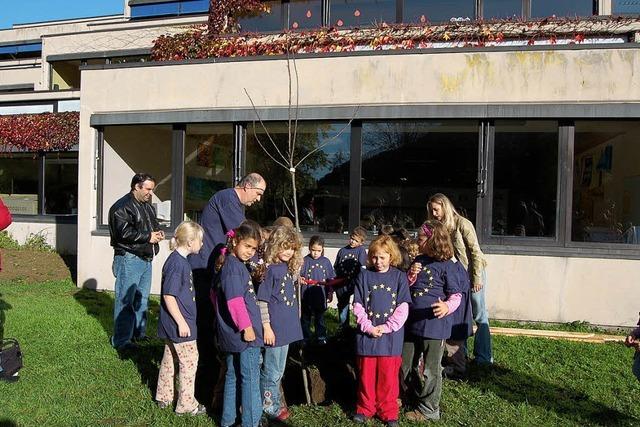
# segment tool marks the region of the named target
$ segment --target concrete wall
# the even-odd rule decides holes
[[[351,105],[409,105],[458,103],[483,104],[487,103],[636,102],[640,101],[640,80],[633,77],[640,71],[640,49],[601,49],[597,50],[561,50],[514,52],[483,52],[438,53],[298,59],[297,64],[300,82],[300,106]],[[242,88],[248,89],[258,107],[286,106],[288,81],[285,60],[270,60],[95,70],[83,71],[80,145],[78,282],[103,289],[112,289],[113,279],[110,269],[112,254],[107,238],[90,235],[95,228],[96,193],[93,187],[93,158],[96,133],[88,124],[94,113],[202,109],[251,108]],[[609,325],[631,325],[635,323],[640,290],[635,279],[640,272],[640,261],[494,255],[490,256],[488,301],[492,317],[562,322],[580,320]],[[161,265],[168,254],[167,244],[163,243],[161,252],[154,264],[154,291],[158,293]],[[327,255],[333,258],[336,249],[330,249]]]
[[[78,236],[76,224],[34,223],[36,222],[14,222],[6,229],[8,233],[22,245],[31,235],[42,234],[46,237],[46,241],[61,254],[76,254],[77,250]]]

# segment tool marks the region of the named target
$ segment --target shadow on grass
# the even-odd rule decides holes
[[[155,339],[150,339],[149,341],[139,344],[136,349],[127,351],[119,352],[119,357],[123,360],[130,360],[134,362],[140,374],[142,381],[149,389],[152,396],[155,396],[160,362],[163,354],[164,344],[161,340]],[[74,299],[85,308],[87,314],[97,319],[107,334],[111,336],[113,329],[113,311],[114,303],[113,296],[107,293],[97,291],[90,289],[83,288],[74,294]],[[154,331],[157,324],[159,305],[157,301],[150,299],[147,327],[149,332]]]
[[[0,341],[5,338],[4,337],[4,327],[6,318],[5,311],[10,309],[13,307],[3,299],[2,294],[0,294]]]
[[[639,419],[635,418],[592,400],[588,395],[566,386],[553,384],[543,379],[532,376],[503,367],[495,365],[489,368],[477,367],[471,369],[468,378],[469,384],[485,392],[490,392],[505,400],[515,403],[521,403],[537,406],[555,412],[560,418],[569,419],[580,425],[637,425]]]
[[[17,423],[12,420],[5,418],[0,418],[0,427],[17,427],[18,425]]]

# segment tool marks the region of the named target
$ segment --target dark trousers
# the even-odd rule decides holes
[[[429,339],[418,337],[411,337],[406,340],[403,346],[402,363],[402,370],[403,388],[406,398],[415,403],[416,409],[429,419],[436,420],[440,418],[440,410],[439,406],[442,389],[442,369],[441,362],[444,350],[444,340],[436,339]],[[419,370],[420,359],[422,359],[424,371]]]

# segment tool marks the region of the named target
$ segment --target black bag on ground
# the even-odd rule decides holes
[[[9,338],[0,341],[0,367],[3,369],[0,372],[0,380],[14,381],[18,379],[18,371],[23,367],[22,358],[22,353],[18,341],[15,339]]]

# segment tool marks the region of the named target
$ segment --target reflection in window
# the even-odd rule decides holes
[[[587,17],[593,15],[593,0],[565,0],[561,1],[553,0],[531,0],[531,18],[544,18],[553,16],[558,17]]]
[[[640,1],[636,0],[612,0],[612,15],[640,15]]]
[[[483,12],[483,19],[486,20],[498,19],[519,18],[523,17],[522,10],[522,0],[485,0],[482,2]]]
[[[449,22],[453,19],[474,20],[476,15],[475,10],[475,0],[404,0],[403,18],[403,22],[408,23],[422,23],[427,22],[436,23]]]
[[[201,124],[195,125],[187,125],[185,144],[185,164],[184,171],[185,175],[184,204],[185,219],[199,221],[201,213],[211,196],[220,190],[232,186],[233,174],[233,127],[229,124]]]
[[[640,155],[640,147],[638,143],[640,136],[640,121],[576,121],[575,129],[573,193],[572,210],[572,240],[577,241],[640,244],[640,164],[637,160]]]
[[[294,29],[302,29],[317,28],[322,26],[322,2],[319,0],[293,0],[288,3],[288,13],[287,28]]]
[[[78,171],[78,152],[72,153],[63,153],[53,154],[47,153],[45,159],[45,173],[44,190],[45,202],[44,204],[45,214],[55,214],[62,215],[77,214]]]
[[[555,237],[556,222],[558,159],[558,124],[554,121],[505,121],[496,121],[495,128],[493,217],[492,235],[544,237]]]
[[[104,128],[103,172],[104,176],[102,192],[103,200],[102,212],[103,224],[108,224],[108,210],[114,202],[130,191],[130,185],[133,174],[141,172],[149,173],[157,180],[152,201],[155,208],[158,220],[162,226],[171,228],[172,161],[172,127],[168,125],[133,125],[131,126],[108,126]]]
[[[267,3],[270,11],[257,16],[242,18],[238,21],[240,26],[241,32],[261,32],[280,31],[285,27],[283,19],[283,9],[285,6],[279,1],[270,1],[265,3]]]
[[[383,225],[416,229],[426,217],[426,204],[430,195],[440,192],[446,194],[461,212],[471,220],[475,222],[478,137],[478,125],[476,121],[454,121],[437,122],[377,122],[363,123],[362,128],[363,139],[361,225],[372,231],[380,230]]]
[[[384,23],[392,23],[396,21],[396,9],[395,0],[331,0],[330,21],[331,26],[342,27],[364,27]]]
[[[300,224],[303,231],[341,233],[348,229],[348,215],[350,156],[350,129],[345,127],[347,123],[337,122],[298,122],[295,159],[299,159],[314,149],[325,144],[323,148],[305,160],[296,170],[296,181]],[[256,122],[255,127],[251,124],[247,126],[247,145],[246,172],[258,172],[267,180],[267,189],[260,203],[247,209],[247,217],[255,220],[264,225],[272,223],[275,218],[282,216],[293,218],[292,187],[289,171],[278,165],[267,156],[256,140],[255,136],[277,159],[279,155],[273,147],[264,129]],[[282,153],[286,149],[288,138],[288,130],[287,123],[267,123],[269,134]]]
[[[0,195],[12,214],[17,214],[38,215],[38,168],[39,162],[38,155],[34,153],[24,154],[2,153],[0,159]]]

